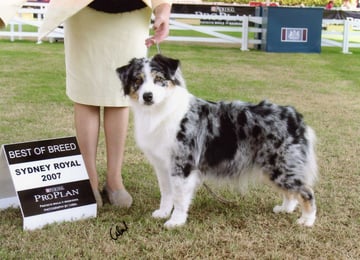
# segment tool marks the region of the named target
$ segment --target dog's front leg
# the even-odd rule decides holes
[[[192,171],[188,177],[180,176],[171,176],[171,182],[173,197],[174,206],[174,210],[172,214],[170,219],[165,223],[165,228],[172,228],[184,225],[186,222],[188,214],[188,210],[189,208],[197,188],[200,184],[199,171]]]
[[[161,195],[160,205],[159,209],[155,210],[151,215],[155,218],[165,218],[169,217],[170,214],[173,207],[173,202],[172,193],[169,174],[169,170],[164,166],[160,164],[156,169],[156,173],[159,186]]]

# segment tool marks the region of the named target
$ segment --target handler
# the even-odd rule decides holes
[[[98,206],[102,206],[103,202],[99,189],[99,181],[96,164],[96,159],[101,119],[101,111],[103,111],[103,119],[107,157],[107,167],[106,182],[104,189],[111,204],[121,207],[130,207],[133,199],[124,187],[121,173],[123,161],[129,114],[128,101],[124,96],[115,71],[117,67],[125,65],[134,57],[143,57],[147,55],[147,47],[162,41],[168,36],[169,28],[169,19],[171,7],[170,0],[130,0],[125,2],[118,0],[51,0],[47,9],[44,21],[39,31],[41,39],[63,22],[65,22],[66,93],[74,103],[75,125],[77,138]],[[0,4],[0,26],[4,26],[15,14],[25,0],[2,0]],[[152,11],[154,15],[154,36],[149,37],[149,26]]]

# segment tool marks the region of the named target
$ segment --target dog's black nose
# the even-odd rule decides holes
[[[147,92],[143,94],[143,100],[146,102],[152,102],[153,98],[153,96],[152,92]]]

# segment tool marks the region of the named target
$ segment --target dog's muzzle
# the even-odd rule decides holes
[[[143,94],[143,96],[144,104],[148,105],[152,105],[153,103],[153,93],[151,92],[147,92]]]

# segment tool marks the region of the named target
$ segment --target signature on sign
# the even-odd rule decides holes
[[[115,228],[113,227],[110,228],[110,237],[114,240],[116,240],[121,236],[127,231],[128,231],[128,226],[127,226],[125,221],[121,222],[123,223],[123,227],[121,227],[118,225],[115,226]]]

